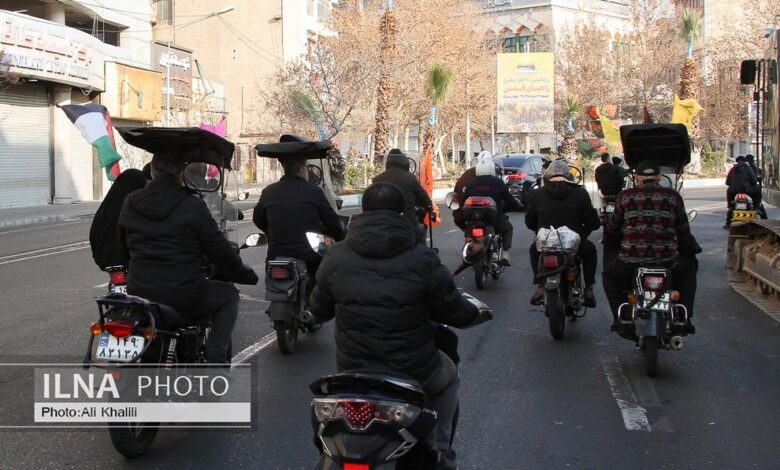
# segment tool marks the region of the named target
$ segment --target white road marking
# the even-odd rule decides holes
[[[447,233],[445,234],[454,233],[460,231],[459,229],[452,229],[454,230],[450,230],[444,233]]]
[[[637,431],[650,432],[651,430],[645,408],[639,405],[639,401],[635,393],[631,387],[627,379],[621,370],[619,361],[617,357],[602,357],[601,361],[612,395],[616,402],[621,412],[626,429],[630,431]]]
[[[30,228],[21,229],[5,231],[0,232],[0,235],[30,231],[35,230],[45,229],[49,229],[55,227],[69,225],[85,221],[86,219],[82,220],[79,220],[61,223],[55,224],[42,223],[42,225]]]
[[[249,346],[237,354],[233,356],[232,361],[233,364],[241,364],[252,358],[264,349],[275,342],[276,338],[276,332],[271,332],[255,343]]]
[[[108,286],[108,282],[106,282],[95,286],[92,287],[94,288],[106,288]]]
[[[89,242],[87,241],[70,244],[22,253],[0,257],[0,260],[7,260],[5,261],[0,261],[0,265],[9,264],[57,254],[65,253],[89,248]],[[15,259],[8,259],[10,258],[17,258]],[[27,255],[33,255],[31,256],[25,256]]]

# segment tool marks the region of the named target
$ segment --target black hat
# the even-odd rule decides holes
[[[741,155],[737,157],[735,161],[738,163],[744,162],[746,161],[746,157]]]
[[[637,166],[636,170],[636,174],[642,176],[654,176],[660,174],[660,169],[657,163],[653,160],[642,160]]]
[[[751,154],[747,154],[745,157],[745,161],[751,163],[753,162],[755,157]]]
[[[410,168],[410,163],[408,158],[403,152],[398,149],[393,149],[389,150],[386,161],[386,166],[395,166],[400,167],[408,171]]]

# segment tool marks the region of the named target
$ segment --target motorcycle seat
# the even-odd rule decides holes
[[[157,308],[160,316],[165,326],[169,328],[182,327],[197,325],[202,319],[188,317],[184,316],[171,306],[159,303],[153,303],[149,306],[152,308]]]
[[[361,393],[366,394],[379,393],[399,398],[408,399],[423,402],[426,396],[424,389],[416,380],[406,375],[390,371],[371,369],[357,369],[320,378],[310,385],[310,389],[317,395],[326,395],[346,393]]]

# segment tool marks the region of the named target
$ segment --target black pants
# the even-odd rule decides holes
[[[605,267],[603,275],[603,286],[610,305],[613,319],[616,319],[619,306],[627,300],[627,294],[633,287],[637,268],[644,265],[626,263],[619,258],[614,260]],[[697,285],[696,275],[698,266],[696,262],[686,258],[678,257],[675,261],[672,268],[672,288],[680,293],[680,303],[686,307],[689,317],[693,317],[693,308]],[[643,266],[650,266],[649,263]]]
[[[513,231],[513,226],[506,215],[503,215],[503,218],[499,218],[495,226],[496,232],[502,234],[502,249],[506,251],[510,250],[512,245]]]
[[[192,314],[197,317],[211,316],[211,330],[208,340],[206,358],[209,363],[227,363],[231,358],[227,356],[233,330],[238,315],[239,299],[238,290],[231,283],[213,280],[207,280],[205,289],[206,294],[204,299]]]
[[[322,260],[321,256],[317,255],[316,257],[312,257],[305,260],[307,271],[306,299],[306,305],[308,305],[308,300],[311,293],[316,285],[316,276],[317,272]]]
[[[731,223],[734,209],[734,199],[738,193],[730,188],[726,191],[727,206],[726,223],[729,224]]]
[[[590,286],[594,284],[596,275],[598,254],[595,245],[587,239],[582,239],[578,248],[577,255],[582,261],[584,281],[586,286]],[[540,254],[536,247],[536,243],[533,242],[529,250],[531,264],[534,275],[533,280],[534,284],[538,284],[539,280],[537,279],[539,267],[539,262]]]
[[[767,219],[767,214],[765,209],[762,204],[762,190],[759,184],[755,189],[748,192],[749,197],[753,200],[754,210],[757,212],[761,219]]]

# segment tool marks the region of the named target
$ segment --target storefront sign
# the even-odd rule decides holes
[[[111,62],[106,62],[106,92],[103,96],[103,103],[108,109],[111,117],[141,121],[158,121],[162,119],[161,108],[163,106],[161,73]]]
[[[169,49],[167,42],[154,42],[152,50],[152,67],[161,72],[162,94],[163,98],[161,106],[165,108],[165,94],[171,94],[170,105],[172,110],[189,110],[192,103],[192,54],[190,50],[171,45]],[[170,69],[170,86],[168,86],[168,69]]]
[[[22,77],[33,78],[87,88],[103,89],[104,83],[102,76],[103,56],[92,43],[101,43],[98,39],[77,30],[62,25],[40,22],[20,16],[0,13],[0,49],[2,53],[0,64],[9,66],[12,73],[19,73]]]

